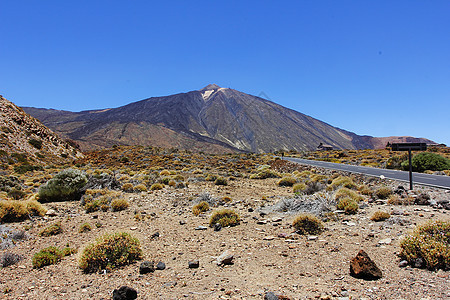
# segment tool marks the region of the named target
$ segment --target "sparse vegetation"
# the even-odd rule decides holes
[[[381,187],[377,189],[374,194],[378,199],[387,199],[393,193],[391,188],[386,187]]]
[[[111,205],[112,211],[121,211],[126,209],[129,207],[129,203],[126,199],[120,198],[116,198],[111,201]]]
[[[214,211],[210,219],[209,225],[212,227],[213,226],[217,223],[218,223],[223,227],[231,226],[235,226],[239,224],[240,220],[240,218],[238,214],[233,210],[229,209],[222,209],[220,210]]]
[[[21,201],[15,200],[2,200],[0,203],[0,222],[15,222],[22,221],[29,218],[31,216],[44,216],[47,210],[38,202],[34,200]]]
[[[217,177],[219,178],[215,179],[214,184],[216,185],[220,185],[224,186],[228,185],[227,179],[223,177]]]
[[[431,221],[419,226],[409,235],[401,241],[400,246],[401,248],[400,257],[408,261],[412,266],[423,267],[432,270],[438,269],[449,270],[450,268],[450,222],[438,220],[436,221]]]
[[[60,260],[61,262],[62,257],[70,255],[75,253],[76,251],[73,249],[69,248],[65,248],[62,250],[56,247],[48,247],[44,249],[43,249],[35,254],[32,259],[32,262],[33,268],[42,268],[42,267],[58,263]]]
[[[199,216],[198,215],[209,210],[209,204],[205,201],[203,201],[193,206],[192,211],[195,216]]]
[[[33,139],[31,139],[27,142],[35,148],[39,150],[42,149],[42,144],[43,144],[42,140],[40,140],[32,138]]]
[[[88,223],[86,222],[82,224],[79,229],[79,233],[83,233],[88,232],[92,230],[92,226]]]
[[[143,255],[139,240],[124,232],[118,232],[120,233],[108,234],[101,237],[95,242],[89,245],[83,250],[79,263],[79,267],[86,273],[97,272],[104,269],[111,269],[130,264],[137,260],[142,259]]]
[[[293,226],[299,234],[307,234],[314,235],[319,234],[323,231],[324,227],[322,221],[317,218],[316,216],[309,214],[302,214],[298,216],[297,216],[293,222]]]
[[[60,221],[59,221],[55,223],[47,227],[46,227],[39,232],[39,236],[42,236],[47,237],[56,235],[62,233],[62,226]]]
[[[301,183],[297,183],[293,185],[293,192],[296,193],[304,193],[304,190],[305,192],[307,186],[302,181]]]
[[[426,170],[437,171],[450,170],[450,160],[436,153],[430,152],[422,152],[414,155],[411,162],[413,171],[418,172],[423,172]],[[401,163],[401,165],[404,170],[409,170],[409,161],[407,160]]]
[[[377,211],[373,213],[370,219],[373,221],[378,222],[386,220],[390,218],[390,214],[386,212],[382,211]]]
[[[346,211],[345,212],[345,214],[356,214],[358,210],[358,205],[356,201],[349,197],[344,197],[339,200],[337,207],[338,209]]]
[[[278,183],[279,186],[288,186],[290,187],[294,185],[297,181],[294,177],[287,176],[289,177],[284,177],[279,180]]]
[[[159,183],[154,183],[150,188],[150,190],[154,191],[155,190],[161,190],[163,189],[163,185]]]

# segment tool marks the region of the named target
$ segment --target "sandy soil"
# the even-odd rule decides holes
[[[161,191],[136,194],[127,194],[131,203],[130,209],[120,212],[99,212],[87,214],[80,206],[78,202],[52,203],[46,206],[56,210],[59,215],[19,223],[5,224],[10,227],[20,229],[33,225],[27,232],[28,238],[7,251],[22,255],[26,258],[16,265],[0,269],[0,299],[111,299],[113,290],[124,284],[138,290],[138,299],[262,299],[268,290],[295,299],[329,299],[343,297],[354,299],[450,299],[450,282],[449,273],[441,270],[436,272],[408,267],[400,268],[398,264],[399,241],[416,225],[431,219],[450,220],[449,211],[423,206],[395,206],[371,203],[353,216],[341,215],[338,220],[325,223],[326,231],[317,237],[301,236],[293,233],[291,225],[295,215],[277,213],[261,216],[257,209],[261,205],[270,205],[284,196],[292,196],[292,187],[278,187],[275,179],[256,180],[238,179],[230,182],[228,186],[218,187],[209,182],[191,183],[187,189],[177,189],[167,188]],[[168,268],[143,275],[138,272],[140,262],[102,274],[84,274],[78,267],[78,259],[83,247],[103,234],[116,231],[126,231],[140,239],[145,259],[164,262]],[[207,192],[216,197],[229,196],[234,200],[229,206],[239,213],[242,220],[240,225],[215,232],[211,227],[205,230],[194,230],[199,226],[208,226],[209,217],[215,208],[197,217],[192,214],[191,209],[197,195]],[[363,248],[383,272],[383,278],[376,281],[367,281],[351,277],[349,273],[350,259],[356,255]],[[80,250],[77,254],[63,258],[60,263],[39,269],[32,269],[31,256],[44,247],[53,246],[63,247],[67,244]],[[51,237],[38,237],[41,228],[59,220],[62,222],[64,233]],[[220,267],[214,261],[225,249],[234,253],[234,265]],[[369,218],[376,209],[397,214],[384,222],[373,222]],[[92,225],[98,221],[104,225],[100,228],[93,227],[92,232],[78,233],[79,226],[86,221]],[[450,197],[449,192],[427,189],[434,198]],[[197,259],[201,262],[199,269],[188,269],[188,261]],[[134,214],[139,211],[146,217],[144,221],[135,221]],[[391,244],[379,244],[385,238],[391,238]],[[272,221],[279,216],[282,221]],[[151,236],[159,231],[159,237]]]

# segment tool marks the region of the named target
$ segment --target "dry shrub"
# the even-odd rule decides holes
[[[310,177],[313,182],[322,182],[326,183],[328,179],[328,176],[319,174],[315,174]]]
[[[281,178],[281,175],[277,172],[273,170],[269,169],[264,169],[254,174],[250,175],[250,179],[259,179],[276,178]]]
[[[215,185],[220,185],[224,186],[228,185],[227,180],[226,178],[222,177],[218,177],[214,182]]]
[[[293,185],[293,192],[296,193],[302,193],[306,190],[307,186],[305,183],[297,183]]]
[[[413,197],[409,197],[403,198],[395,194],[393,194],[389,196],[387,203],[391,205],[410,205],[414,204],[414,199]]]
[[[161,176],[169,176],[170,175],[170,171],[165,169],[166,170],[162,170],[159,174]]]
[[[223,227],[231,226],[235,226],[239,224],[240,220],[240,218],[238,214],[233,210],[229,209],[223,209],[221,210],[215,211],[212,215],[210,219],[209,225],[212,227],[217,223],[218,223]]]
[[[135,191],[142,192],[147,192],[147,187],[143,184],[136,184],[138,185],[134,186],[133,190]]]
[[[408,261],[412,266],[425,267],[431,270],[439,269],[448,270],[450,269],[450,221],[436,220],[438,221],[431,221],[415,228],[413,232],[400,242],[401,249],[400,257]]]
[[[352,199],[356,202],[360,202],[360,201],[364,200],[364,198],[356,192],[347,188],[343,188],[345,187],[341,188],[335,193],[335,200],[337,201],[342,198],[347,197],[351,198]]]
[[[111,204],[111,207],[112,211],[116,212],[117,211],[121,211],[126,209],[129,207],[129,203],[126,199],[120,198],[116,198],[112,200],[110,206]]]
[[[324,229],[322,221],[315,216],[310,214],[302,214],[298,216],[297,216],[294,221],[292,225],[296,229],[297,233],[302,234],[320,234],[323,230]]]
[[[345,214],[356,214],[358,210],[358,205],[356,201],[349,197],[345,197],[340,199],[338,204],[337,207],[338,209],[346,211],[345,212]]]
[[[79,233],[84,233],[92,230],[92,226],[88,223],[86,222],[82,224],[79,229]]]
[[[40,203],[35,200],[28,200],[24,201],[14,200],[0,200],[0,222],[15,222],[22,221],[29,218],[31,216],[45,216],[46,210]]]
[[[79,267],[86,273],[98,272],[104,269],[111,269],[133,263],[134,261],[142,259],[143,255],[139,240],[124,232],[118,232],[120,233],[107,234],[96,240],[96,242],[89,245],[83,250],[79,263]]]
[[[133,185],[130,183],[126,183],[122,185],[122,190],[126,192],[133,192]]]
[[[154,191],[155,190],[161,190],[163,189],[163,185],[159,183],[154,183],[150,188],[150,190]]]
[[[193,206],[192,210],[194,215],[197,216],[200,214],[209,210],[209,204],[205,201],[203,201]]]
[[[373,194],[373,192],[371,188],[364,184],[363,184],[359,186],[358,189],[359,192],[364,195],[369,196]]]
[[[350,177],[342,176],[336,177],[338,178],[333,179],[329,187],[332,189],[335,189],[339,187],[344,187],[349,189],[353,189],[357,187],[356,185]]]
[[[297,181],[294,177],[286,176],[288,177],[284,177],[278,181],[278,185],[281,186],[288,186],[290,187],[294,185]]]
[[[62,233],[62,228],[61,221],[59,221],[55,223],[46,227],[39,232],[39,236],[42,236],[47,237],[56,235]]]
[[[378,199],[387,199],[393,193],[391,188],[386,187],[381,187],[377,189],[374,194]]]
[[[390,218],[390,214],[386,212],[382,211],[378,211],[374,212],[370,219],[373,221],[378,222],[386,220]]]

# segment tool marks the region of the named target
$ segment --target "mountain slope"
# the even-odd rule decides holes
[[[46,127],[39,121],[26,113],[20,108],[0,95],[0,122],[1,126],[0,139],[0,149],[5,153],[19,153],[26,154],[28,158],[38,161],[55,161],[55,159],[73,159],[82,156],[81,152],[76,148],[72,142],[63,140],[52,131]]]
[[[63,135],[78,141],[84,149],[98,148],[120,144],[134,145],[136,144],[220,152],[237,151],[267,152],[281,149],[288,150],[314,150],[320,143],[329,144],[339,149],[350,149],[373,148],[370,137],[362,137],[264,99],[227,88],[222,88],[216,85],[209,85],[201,90],[161,97],[152,97],[117,108],[89,111],[75,112],[30,108],[24,108],[25,111],[39,119],[50,128]]]

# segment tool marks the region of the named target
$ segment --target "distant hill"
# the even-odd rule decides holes
[[[26,113],[20,108],[0,95],[0,142],[1,160],[11,154],[25,154],[28,160],[40,161],[55,162],[55,160],[75,159],[83,156],[74,142],[63,140],[39,121]]]
[[[358,135],[335,127],[316,119],[267,100],[232,89],[224,88],[211,84],[200,90],[161,97],[153,97],[116,108],[77,112],[25,107],[26,112],[42,121],[46,125],[60,134],[77,141],[83,149],[93,149],[107,147],[114,145],[150,145],[160,147],[172,147],[213,152],[247,151],[256,152],[268,152],[276,150],[313,150],[321,143],[331,145],[337,149],[358,149],[373,148],[372,137]]]

